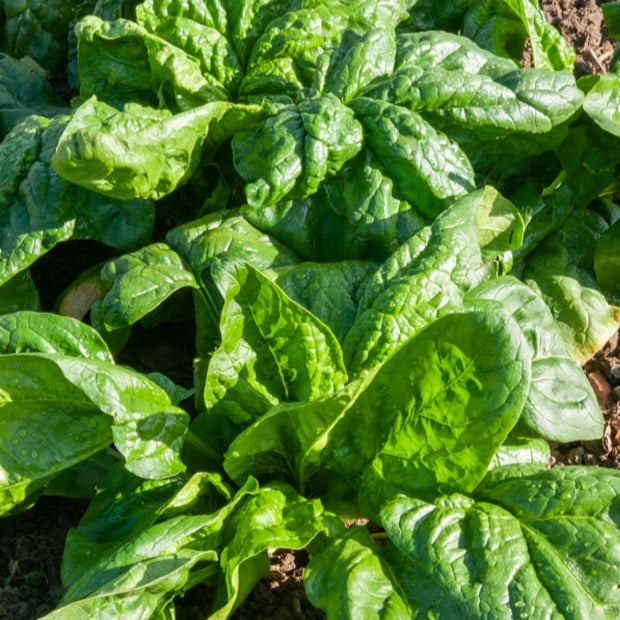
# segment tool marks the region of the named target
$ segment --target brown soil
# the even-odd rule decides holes
[[[63,593],[59,575],[60,560],[67,531],[77,523],[85,508],[84,503],[58,498],[43,498],[26,514],[0,520],[0,620],[31,620],[40,617],[56,606]],[[552,447],[552,465],[587,464],[620,468],[620,342],[617,334],[601,352],[587,364],[585,369],[598,395],[605,417],[605,432],[602,441]],[[308,601],[303,590],[303,573],[307,560],[307,553],[280,550],[272,554],[270,571],[260,582],[234,616],[235,620],[257,619],[264,620],[313,620],[325,617],[323,613],[313,608]],[[606,73],[615,45],[608,39],[600,7],[606,0],[540,0],[548,19],[565,36],[577,52],[576,74]],[[177,617],[181,620],[197,620],[205,617],[211,595],[209,589],[197,587],[177,603]]]
[[[41,497],[34,509],[20,515],[0,520],[0,618],[8,620],[28,620],[41,617],[56,607],[63,594],[63,590],[60,579],[60,561],[67,531],[78,523],[88,503],[62,498]]]
[[[608,37],[607,29],[604,23],[600,6],[610,0],[541,0],[540,4],[548,19],[562,34],[574,48],[577,54],[575,69],[576,75],[608,73],[609,64],[614,51],[614,45]]]

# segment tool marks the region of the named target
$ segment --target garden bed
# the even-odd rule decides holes
[[[42,497],[29,512],[0,520],[0,618],[15,620],[37,619],[54,608],[63,594],[59,573],[60,560],[67,531],[78,523],[87,505],[84,501]],[[605,431],[602,441],[558,445],[553,443],[551,465],[560,466],[579,464],[620,469],[620,344],[617,333],[603,349],[583,367],[595,390],[605,417]],[[270,569],[233,617],[237,619],[283,620],[290,618],[322,618],[324,614],[311,606],[304,593],[302,581],[308,554],[304,551],[280,550],[270,555]],[[577,52],[576,74],[607,73],[615,44],[609,40],[598,3],[593,0],[543,0],[541,4],[548,18],[565,36]],[[86,252],[84,266],[93,264],[93,245],[60,245],[33,267],[33,277],[38,282],[43,306],[52,304],[58,295],[81,271],[80,252]],[[148,369],[150,360],[155,357],[154,366],[167,361],[175,378],[191,376],[191,356],[183,353],[172,359],[171,349],[165,344],[156,351],[126,349],[126,354],[134,367]],[[213,596],[213,591],[198,586],[176,602],[177,618],[193,620],[204,617],[203,609]],[[73,254],[73,269],[54,282],[45,282],[46,270],[57,264],[59,274],[68,252]],[[167,337],[171,344],[186,341],[182,326],[166,334],[162,331],[160,343]],[[100,261],[113,255],[102,245]],[[532,60],[526,52],[524,63],[526,67]]]

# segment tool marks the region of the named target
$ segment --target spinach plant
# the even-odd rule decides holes
[[[266,0],[18,2],[0,1],[0,344],[0,516],[29,509],[42,494],[90,498],[90,506],[67,538],[61,568],[65,596],[49,617],[175,617],[174,599],[200,583],[212,588],[211,618],[229,618],[269,568],[268,551],[283,547],[310,550],[304,585],[310,601],[332,618],[499,617],[617,618],[620,613],[620,478],[615,471],[586,467],[548,468],[549,444],[601,438],[603,416],[581,366],[618,329],[620,109],[618,74],[573,78],[574,53],[531,0],[379,0]],[[40,301],[41,275],[58,244],[74,240],[105,244],[111,257],[80,274],[53,306]],[[192,375],[176,377],[130,356],[159,325],[171,329],[180,322],[191,327]],[[535,69],[519,66],[526,37],[532,45]],[[379,534],[349,522],[358,517],[375,522]],[[618,17],[612,7],[605,12],[613,29]]]

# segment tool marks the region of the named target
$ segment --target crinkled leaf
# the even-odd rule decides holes
[[[482,479],[492,458],[518,420],[529,392],[531,357],[526,343],[517,325],[509,317],[487,312],[465,312],[439,318],[402,346],[374,372],[340,417],[329,434],[327,461],[331,469],[354,478],[363,474],[367,485],[378,498],[392,492],[407,492],[417,495],[453,490],[471,491]]]
[[[291,300],[282,290],[250,265],[224,263],[219,265],[214,277],[224,299],[220,325],[222,344],[212,355],[206,379],[204,398],[206,406],[215,413],[223,413],[236,422],[246,423],[254,420],[278,402],[315,400],[330,396],[346,383],[347,376],[339,344],[330,329],[304,308]]]
[[[334,174],[361,149],[363,140],[362,128],[350,109],[341,103],[334,95],[328,93],[323,96],[304,99],[298,106],[292,104],[275,108],[270,116],[254,131],[236,133],[232,143],[235,168],[246,182],[245,193],[249,205],[254,208],[276,203],[285,198],[303,198],[316,192],[320,183],[329,175]]]
[[[319,90],[324,93],[331,93],[344,103],[348,102],[364,87],[377,78],[392,72],[396,56],[396,46],[395,31],[386,29],[377,29],[367,33],[352,44],[348,49],[342,46],[321,58],[315,79],[319,81],[317,85]],[[322,63],[326,64],[326,69],[321,68]]]
[[[95,95],[119,108],[130,102],[156,107],[159,103],[173,111],[186,110],[212,102],[229,100],[229,94],[217,80],[201,70],[200,62],[182,49],[151,33],[133,21],[121,19],[110,22],[104,21],[94,15],[89,15],[79,22],[76,28],[78,39],[78,60],[80,79],[80,94],[85,100]]]
[[[393,29],[404,16],[406,3],[401,0],[327,0],[323,2],[309,2],[291,3],[288,11],[284,11],[274,19],[256,41],[248,58],[246,72],[239,92],[244,98],[277,97],[285,95],[296,99],[303,87],[313,87],[315,70],[323,54],[340,45],[347,30],[362,34],[379,29]]]
[[[213,213],[169,231],[166,237],[167,242],[183,259],[195,273],[201,273],[215,258],[222,257],[247,261],[259,270],[297,264],[299,260],[293,252],[273,238],[257,229],[249,223],[235,210],[226,210]]]
[[[350,105],[363,125],[368,148],[372,151],[382,172],[394,182],[396,195],[409,202],[427,217],[435,217],[452,201],[474,189],[474,172],[468,159],[459,146],[433,127],[415,112],[391,103],[360,97],[351,101]]]
[[[357,296],[361,282],[379,268],[376,263],[352,261],[342,261],[333,263],[302,263],[296,266],[281,268],[276,271],[277,275],[276,282],[288,296],[303,306],[332,330],[338,340],[342,341],[355,319],[357,308]]]
[[[152,231],[154,212],[152,203],[145,201],[120,201],[102,196],[67,182],[58,176],[50,164],[59,136],[67,122],[66,118],[50,120],[34,116],[17,125],[0,145],[0,161],[11,161],[13,165],[0,167],[0,282],[4,282],[62,241],[69,239],[95,239],[117,248],[129,249],[145,241]]]
[[[145,29],[184,51],[199,64],[202,74],[216,80],[230,95],[235,96],[243,73],[243,66],[234,48],[233,41],[228,40],[228,12],[232,10],[218,2],[184,3],[177,0],[146,0],[137,7],[136,14],[137,20]],[[242,2],[250,6],[255,3]]]
[[[394,498],[381,508],[381,520],[393,545],[387,546],[384,560],[391,567],[394,585],[417,614],[442,619],[461,617],[565,617],[610,618],[618,616],[620,602],[617,581],[620,540],[618,524],[618,496],[620,480],[614,471],[594,468],[552,468],[518,465],[494,468],[473,499],[457,495],[441,498],[432,503],[402,496]]]
[[[357,316],[342,345],[348,370],[354,374],[381,362],[402,343],[437,317],[461,308],[463,295],[467,289],[477,284],[481,277],[479,270],[482,261],[478,240],[476,216],[479,205],[486,197],[483,189],[460,200],[435,220],[430,228],[423,229],[397,250],[362,286]]]
[[[2,0],[2,10],[4,14],[0,44],[2,50],[17,58],[28,56],[36,61],[46,69],[55,74],[60,74],[66,61],[67,45],[67,36],[72,13],[82,0],[47,0],[43,2],[35,0]]]
[[[186,269],[179,256],[164,243],[156,243],[144,247],[132,253],[107,262],[101,271],[101,281],[111,287],[102,300],[99,310],[101,320],[108,330],[131,325],[155,309],[175,292],[187,287],[197,288],[197,284],[192,273]]]
[[[236,131],[253,125],[262,114],[256,106],[241,106],[222,101],[210,103],[175,115],[166,110],[157,110],[137,104],[128,104],[121,112],[93,96],[76,111],[61,136],[52,161],[54,167],[65,179],[92,190],[122,199],[145,198],[160,198],[186,182],[199,163],[203,144],[215,146]]]

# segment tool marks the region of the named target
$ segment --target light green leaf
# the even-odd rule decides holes
[[[3,448],[0,454],[0,513],[5,514],[15,507],[31,498],[54,476],[98,452],[112,441],[111,420],[77,387],[67,381],[58,367],[48,359],[23,355],[0,355],[0,432]]]
[[[122,199],[145,198],[160,198],[188,180],[199,163],[203,144],[214,147],[238,130],[253,126],[263,114],[257,106],[242,106],[222,101],[211,103],[174,115],[166,110],[157,110],[137,104],[127,104],[121,112],[93,96],[77,109],[60,138],[52,163],[57,172],[65,179],[94,191]]]
[[[381,362],[401,344],[437,317],[459,310],[462,306],[462,295],[471,287],[476,285],[482,277],[480,270],[482,259],[478,243],[477,214],[479,206],[485,199],[485,190],[479,190],[458,201],[434,221],[431,227],[422,230],[400,248],[361,286],[357,316],[342,345],[348,370],[354,375]]]
[[[297,264],[299,260],[293,252],[275,239],[257,229],[249,223],[235,210],[223,210],[215,212],[171,230],[166,237],[167,242],[182,258],[196,274],[201,273],[218,257],[245,260],[260,270]]]
[[[177,291],[187,287],[198,288],[193,274],[186,269],[179,256],[164,243],[156,243],[144,247],[134,252],[107,262],[101,271],[101,281],[110,288],[99,305],[100,319],[108,330],[132,325],[152,311]]]
[[[529,345],[532,356],[532,381],[529,395],[521,416],[522,421],[533,431],[552,441],[568,442],[601,438],[603,430],[603,418],[595,395],[590,384],[578,363],[571,359],[568,348],[564,341],[563,334],[550,309],[540,296],[524,284],[509,276],[483,283],[468,293],[464,300],[474,308],[485,308],[485,299],[497,302],[497,311],[513,318],[519,326]],[[488,309],[493,312],[493,305]]]
[[[183,111],[212,102],[229,100],[230,96],[226,89],[213,77],[203,72],[198,58],[192,57],[182,49],[151,33],[133,21],[123,19],[107,22],[94,15],[88,15],[75,26],[78,42],[78,59],[81,98],[86,99],[96,96],[119,108],[128,102],[155,107],[160,103],[174,111]]]
[[[390,567],[383,562],[379,549],[365,527],[353,527],[344,537],[335,539],[331,545],[312,558],[304,574],[304,586],[309,599],[313,605],[326,612],[327,617],[352,620],[356,618],[394,620],[412,617],[412,611],[394,585]]]
[[[506,465],[521,464],[534,464],[547,465],[551,456],[551,449],[549,443],[543,439],[527,438],[509,438],[499,449],[491,460],[490,469]]]
[[[594,277],[576,262],[567,248],[557,236],[548,238],[528,259],[523,276],[525,282],[536,291],[540,293],[552,312],[559,326],[572,358],[582,364],[603,347],[618,327],[612,310],[597,286]]]
[[[436,320],[402,346],[384,363],[371,373],[331,430],[324,463],[337,472],[355,479],[363,474],[372,495],[383,497],[391,492],[408,492],[417,496],[450,490],[471,491],[483,477],[492,458],[518,420],[530,389],[530,353],[518,326],[508,317],[489,312],[468,312],[448,315]]]
[[[376,271],[378,264],[358,261],[343,261],[333,263],[302,263],[295,266],[276,269],[277,276],[275,281],[291,299],[303,306],[332,330],[341,343],[356,317],[358,292],[362,281]]]
[[[276,483],[262,488],[260,492],[246,500],[227,525],[227,540],[221,554],[221,565],[224,577],[219,583],[214,604],[213,620],[228,618],[268,569],[267,550],[282,548],[302,549],[321,533],[329,534],[343,529],[341,522],[334,516],[325,513],[319,499],[310,500],[300,496],[286,485]]]
[[[98,360],[113,363],[112,357],[105,343],[96,331],[87,325],[75,319],[44,312],[20,311],[0,316],[0,354],[15,353],[36,353],[57,354]]]
[[[220,327],[222,342],[211,358],[206,380],[204,398],[206,406],[214,413],[223,413],[238,423],[246,423],[254,420],[278,402],[316,400],[330,396],[346,383],[347,377],[339,344],[332,332],[312,314],[286,296],[283,291],[250,265],[220,263],[213,275],[224,299]]]
[[[584,111],[603,129],[615,136],[620,137],[620,74],[600,75],[597,82],[594,86],[587,94],[583,106]]]
[[[439,498],[432,503],[402,496],[393,498],[381,508],[381,520],[392,543],[386,549],[384,560],[390,566],[394,585],[418,615],[446,620],[457,617],[482,617],[503,618],[526,617],[611,619],[620,612],[620,596],[617,585],[620,536],[617,520],[620,479],[614,471],[594,468],[557,468],[517,465],[495,468],[473,498],[456,495]]]
[[[11,162],[11,166],[0,166],[0,284],[25,268],[61,241],[72,239],[95,239],[119,249],[130,249],[146,241],[152,231],[154,212],[152,203],[145,201],[120,201],[99,195],[67,182],[56,174],[50,163],[60,135],[68,121],[67,117],[58,117],[51,121],[42,117],[32,116],[16,126],[0,145],[0,161]]]
[[[97,566],[108,557],[116,553],[146,531],[156,523],[175,516],[182,511],[198,510],[206,515],[232,499],[232,494],[217,474],[202,472],[192,475],[179,475],[163,480],[143,480],[128,472],[124,467],[116,466],[105,478],[77,527],[69,531],[63,554],[62,569],[62,580],[66,590],[81,581],[85,574],[96,575]]]

